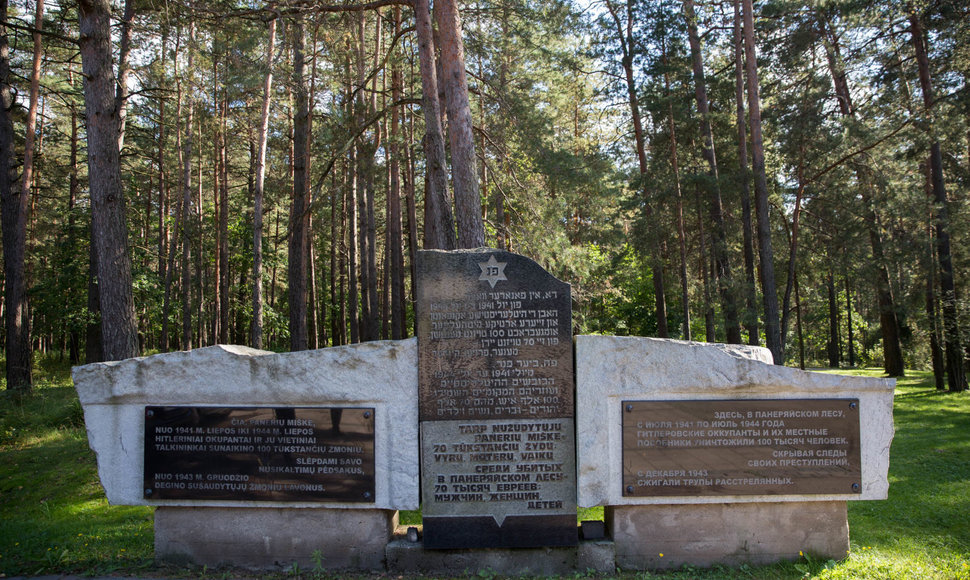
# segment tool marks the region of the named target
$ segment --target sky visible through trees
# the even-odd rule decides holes
[[[414,324],[413,263],[419,248],[496,247],[528,255],[574,288],[574,331],[756,344],[769,347],[778,363],[805,367],[878,365],[894,376],[909,368],[933,368],[940,389],[963,390],[970,347],[968,220],[970,173],[970,6],[959,0],[598,0],[591,2],[520,0],[378,0],[363,2],[136,0],[2,0],[0,36],[0,194],[2,198],[4,350],[7,388],[29,388],[32,352],[57,352],[79,363],[230,342],[276,350],[295,350],[411,336]]]

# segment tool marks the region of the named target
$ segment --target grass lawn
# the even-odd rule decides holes
[[[77,573],[138,575],[213,576],[212,570],[156,568],[153,563],[152,511],[149,507],[109,506],[98,481],[94,455],[87,446],[83,418],[66,364],[55,359],[39,359],[34,393],[21,399],[6,391],[0,391],[0,576]],[[762,567],[687,569],[661,574],[621,573],[622,578],[693,578],[840,579],[857,578],[970,579],[970,393],[953,394],[934,391],[929,374],[911,370],[908,377],[898,382],[895,405],[896,434],[891,451],[890,489],[888,501],[849,502],[849,516],[852,550],[843,561],[818,561],[806,556],[798,562]],[[402,513],[402,523],[416,523],[421,516],[415,512]],[[603,510],[582,510],[582,520],[601,515]],[[866,369],[850,373],[879,377],[879,371]]]

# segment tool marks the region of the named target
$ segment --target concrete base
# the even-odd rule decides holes
[[[386,558],[388,572],[393,574],[472,575],[485,571],[504,576],[545,576],[573,574],[577,569],[577,547],[472,549],[452,550],[426,550],[421,542],[410,542],[406,540],[395,540],[387,545]]]
[[[580,541],[577,549],[578,553],[577,572],[580,574],[592,572],[598,574],[612,575],[616,573],[615,554],[615,550],[614,541],[604,539],[593,541]]]
[[[717,564],[732,566],[748,563],[757,565],[797,559],[802,552],[825,558],[843,558],[849,548],[846,502],[827,502],[757,503],[620,506],[606,508],[606,523],[615,544],[615,565],[621,569],[654,569],[675,568],[685,565],[708,567]]]
[[[215,566],[225,565],[253,569],[285,569],[296,563],[302,570],[312,570],[318,567],[330,570],[343,569],[383,571],[386,546],[396,526],[397,512],[390,510],[333,509],[159,507],[155,512],[155,557],[158,562]]]

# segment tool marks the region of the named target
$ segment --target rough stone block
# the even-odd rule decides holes
[[[894,432],[892,414],[894,380],[808,372],[772,364],[767,349],[737,345],[719,345],[637,337],[577,336],[576,339],[578,502],[580,506],[713,503],[740,502],[841,501],[863,499],[885,499],[888,494],[889,449]],[[835,494],[630,497],[623,497],[622,428],[622,400],[809,399],[813,398],[859,398],[862,477],[860,493]]]
[[[372,510],[354,509],[332,510],[262,508],[162,507],[155,510],[155,546],[156,562],[202,565],[213,567],[224,565],[256,569],[288,569],[295,563],[301,570],[312,570],[318,567],[329,570],[346,569],[384,571],[385,547],[396,525],[397,512],[389,510]]]
[[[846,502],[795,502],[789,503],[756,503],[622,506],[606,508],[607,524],[611,531],[616,551],[616,565],[621,569],[659,569],[676,568],[686,564],[705,567],[720,564],[734,566],[746,563],[756,565],[799,559],[799,552],[822,558],[844,558],[849,548]]]
[[[214,500],[145,500],[143,494],[144,436],[144,407],[149,405],[208,406],[355,406],[375,408],[375,500],[370,506],[379,509],[414,509],[418,508],[417,339],[398,341],[382,341],[308,351],[278,354],[237,346],[217,346],[73,368],[73,377],[84,411],[90,447],[97,453],[99,474],[110,503],[126,505],[158,505],[316,507],[355,509],[362,505],[345,503],[255,502]]]

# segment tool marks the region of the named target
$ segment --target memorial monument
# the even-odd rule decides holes
[[[157,561],[279,569],[291,567],[455,574],[486,569],[503,574],[543,574],[765,563],[798,558],[799,551],[837,560],[849,547],[846,501],[886,499],[891,438],[893,380],[811,373],[772,364],[770,352],[763,348],[631,337],[572,336],[570,288],[527,258],[503,250],[420,251],[416,267],[416,338],[279,354],[228,345],[74,368],[73,374],[102,483],[110,504],[155,506],[155,550]],[[604,506],[605,522],[582,526],[593,533],[578,539],[577,507]],[[397,512],[423,508],[423,537],[397,527]]]
[[[419,251],[417,265],[417,320],[424,541],[425,548],[462,548],[568,546],[577,544],[573,379],[570,288],[530,259],[504,251],[485,249],[452,252]]]

